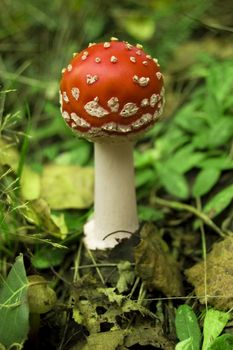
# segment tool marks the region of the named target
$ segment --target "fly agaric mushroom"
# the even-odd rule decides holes
[[[120,42],[114,37],[109,42],[99,43],[92,43],[79,54],[75,54],[68,66],[62,71],[63,75],[60,84],[60,99],[62,116],[68,125],[81,136],[95,143],[95,186],[94,217],[84,226],[85,242],[89,249],[102,249],[114,247],[121,239],[128,238],[131,232],[135,232],[138,228],[138,221],[135,190],[133,159],[133,141],[150,128],[157,122],[162,113],[164,102],[164,89],[163,78],[158,61],[145,53],[142,46],[138,44],[134,46],[126,42]],[[109,233],[116,231],[113,235]]]

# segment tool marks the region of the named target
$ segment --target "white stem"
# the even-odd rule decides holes
[[[138,227],[138,222],[136,201],[133,158],[133,145],[130,141],[119,143],[95,143],[95,209],[94,218],[86,224],[84,228],[85,238],[85,243],[89,249],[104,249],[114,247],[122,238],[128,238],[132,235],[123,231],[135,232]],[[111,235],[104,239],[107,235],[115,231],[120,231]]]

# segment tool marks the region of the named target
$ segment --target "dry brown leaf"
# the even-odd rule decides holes
[[[211,252],[207,255],[206,264],[206,288],[205,285],[205,269],[204,262],[202,261],[196,264],[185,272],[189,282],[195,287],[195,292],[200,302],[204,304],[206,300],[213,306],[220,310],[230,310],[233,306],[233,261],[232,257],[233,245],[233,237],[228,237],[220,242],[214,244]],[[206,293],[206,299],[205,296],[205,291]]]
[[[159,237],[157,233],[155,228],[151,225],[145,225],[141,232],[142,239],[139,245],[135,249],[135,256],[136,270],[138,274],[142,279],[146,285],[150,290],[157,289],[163,292],[167,296],[178,296],[182,295],[183,290],[181,277],[179,269],[178,264],[168,251],[167,251],[165,242]]]

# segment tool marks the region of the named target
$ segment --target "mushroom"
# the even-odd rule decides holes
[[[68,66],[62,70],[62,77],[60,85],[60,93],[61,113],[66,123],[82,137],[95,143],[95,183],[94,216],[84,227],[85,243],[89,249],[104,249],[113,247],[121,240],[128,237],[138,229],[138,222],[135,189],[133,158],[133,144],[136,139],[158,121],[162,113],[164,102],[164,89],[163,78],[158,61],[145,53],[141,45],[132,45],[127,42],[121,42],[112,37],[109,42],[99,43],[92,43],[79,54],[75,54]]]

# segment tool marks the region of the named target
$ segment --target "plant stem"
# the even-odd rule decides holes
[[[151,202],[152,205],[158,205],[167,207],[178,210],[184,210],[190,212],[203,221],[206,225],[210,227],[217,233],[222,237],[226,238],[226,235],[208,216],[194,207],[190,205],[174,201],[170,201],[157,197],[152,197]]]

